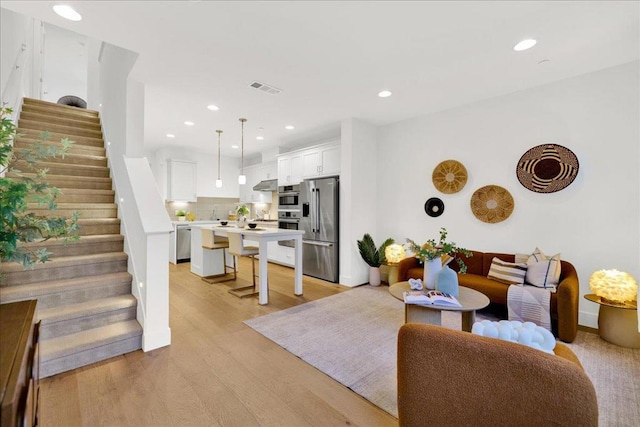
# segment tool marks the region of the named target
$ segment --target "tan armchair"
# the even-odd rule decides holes
[[[398,338],[398,399],[399,425],[403,427],[420,426],[539,426],[543,425],[594,426],[598,425],[598,408],[594,387],[574,353],[565,345],[557,343],[555,356],[523,345],[426,324],[409,323],[401,327]]]

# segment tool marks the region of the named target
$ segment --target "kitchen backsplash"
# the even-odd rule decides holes
[[[195,213],[197,220],[227,219],[229,212],[234,212],[240,203],[238,198],[225,198],[203,197],[198,197],[196,202],[165,202],[165,206],[172,221],[177,220],[176,211],[180,210]],[[277,196],[273,196],[274,203],[268,204],[247,204],[251,212],[251,219],[268,216],[271,219],[277,219]]]

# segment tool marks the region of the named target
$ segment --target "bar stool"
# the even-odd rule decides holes
[[[235,256],[245,256],[251,258],[253,285],[251,286],[244,286],[231,289],[228,291],[233,295],[241,298],[256,295],[259,293],[256,286],[256,279],[254,258],[259,252],[259,248],[255,246],[244,246],[244,237],[242,233],[230,232],[228,233],[229,249],[230,253]],[[234,268],[234,279],[237,275],[237,269]],[[235,257],[234,259],[234,267],[235,265]]]
[[[225,249],[229,249],[229,241],[227,237],[219,236],[215,234],[212,230],[203,229],[201,230],[202,236],[202,248],[208,250],[223,250],[223,273],[214,275],[205,276],[200,279],[210,284],[218,283],[233,280],[235,280],[236,265],[235,264],[235,257],[233,258],[234,264],[233,268],[234,272],[233,276],[227,273],[226,257],[226,253]]]

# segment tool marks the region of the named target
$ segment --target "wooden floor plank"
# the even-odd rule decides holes
[[[248,283],[251,279],[251,266],[248,259],[240,259],[237,281],[209,284],[191,273],[189,264],[170,265],[170,324],[172,331],[172,345],[146,353],[139,351],[41,380],[41,420],[43,426],[214,426],[396,426],[398,420],[245,325],[242,321],[350,290],[345,287],[304,276],[304,296],[293,295],[293,269],[269,263],[269,305],[259,306],[256,297],[240,299],[228,293],[229,288]]]

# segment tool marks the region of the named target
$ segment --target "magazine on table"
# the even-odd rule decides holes
[[[424,305],[435,305],[455,307],[462,307],[459,301],[452,295],[435,290],[421,291],[413,290],[405,291],[403,295],[405,303],[409,304]]]

